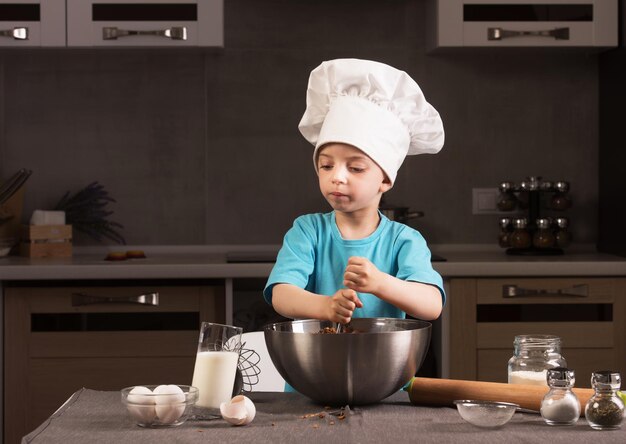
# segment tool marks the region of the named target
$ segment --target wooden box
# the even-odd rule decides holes
[[[72,225],[23,225],[20,246],[20,255],[22,256],[39,258],[44,257],[72,257]]]

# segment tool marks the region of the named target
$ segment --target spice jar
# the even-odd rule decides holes
[[[509,238],[509,241],[512,248],[522,249],[530,247],[532,242],[531,236],[527,230],[527,220],[524,218],[517,218],[519,219],[514,219],[513,223],[514,229]]]
[[[540,218],[536,220],[537,229],[533,236],[533,245],[537,248],[550,248],[554,246],[555,242],[555,237],[553,233],[550,229],[550,220],[546,218]]]
[[[576,423],[580,415],[580,406],[578,398],[575,393],[571,390],[575,382],[575,376],[574,371],[563,367],[556,368],[547,370],[547,383],[550,389],[541,402],[540,413],[545,422],[550,425],[572,425]]]
[[[564,181],[560,181],[553,184],[557,191],[552,198],[551,203],[551,207],[556,210],[565,210],[571,207],[572,201],[567,195],[569,188],[569,183]]]
[[[511,222],[511,218],[501,218],[499,222],[500,226],[500,233],[498,238],[499,246],[503,248],[506,248],[510,246]]]
[[[517,200],[514,194],[514,185],[510,182],[504,182],[499,185],[500,195],[498,199],[496,204],[497,208],[501,211],[510,211],[514,210],[517,204]]]
[[[508,362],[508,383],[521,384],[540,385],[547,386],[547,370],[559,367],[567,367],[566,360],[560,355],[561,341],[559,337],[552,335],[516,335],[514,341],[514,354]]]
[[[621,378],[619,373],[610,371],[600,371],[592,373],[591,383],[596,393],[588,400],[585,410],[585,415],[589,424],[593,429],[600,430],[612,430],[620,428],[623,420],[624,412],[624,403],[617,393],[621,385]]]
[[[558,247],[565,248],[571,243],[571,235],[568,229],[569,224],[569,220],[566,218],[560,217],[562,218],[556,218],[556,224],[558,228],[555,237],[556,243]]]

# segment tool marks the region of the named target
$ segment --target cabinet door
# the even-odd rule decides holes
[[[5,47],[54,47],[65,46],[65,0],[0,0],[0,46]]]
[[[20,437],[32,431],[48,417],[74,392],[83,387],[101,390],[119,390],[127,386],[165,383],[190,384],[197,347],[200,321],[224,322],[224,287],[209,285],[141,286],[121,285],[90,287],[5,287],[5,358],[4,362],[5,388],[5,442],[19,442]],[[158,293],[158,305],[135,304],[130,302],[136,295]]]
[[[458,48],[462,47],[505,48],[521,47],[534,48],[616,47],[618,43],[618,4],[617,0],[486,0],[482,1],[466,0],[429,0],[428,5],[429,19],[426,24],[433,28],[428,37],[433,48]]]
[[[513,279],[455,279],[451,281],[450,308],[450,373],[452,378],[501,382],[507,382],[507,361],[513,354],[513,340],[516,335],[527,334],[554,334],[562,339],[562,354],[567,361],[569,367],[576,371],[577,387],[590,387],[590,372],[607,368],[626,372],[626,356],[623,352],[626,342],[626,281],[621,279],[581,278]]]
[[[123,0],[67,0],[68,46],[111,47],[223,47],[223,0],[134,0],[130,2]]]

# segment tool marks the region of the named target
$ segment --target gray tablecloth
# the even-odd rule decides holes
[[[353,407],[343,421],[329,414],[322,418],[311,414],[325,411],[325,408],[298,394],[290,393],[253,393],[248,395],[255,403],[258,412],[253,422],[246,426],[237,427],[231,426],[221,419],[206,421],[188,421],[179,427],[160,429],[147,429],[136,426],[122,404],[119,393],[80,389],[54,414],[38,428],[23,438],[22,443],[93,443],[136,444],[162,442],[173,443],[215,443],[230,442],[238,444],[255,443],[307,443],[311,442],[338,443],[401,443],[408,442],[431,443],[552,443],[626,443],[626,425],[618,431],[596,431],[590,428],[583,417],[575,426],[563,427],[547,426],[538,414],[517,413],[509,423],[498,429],[477,428],[461,419],[456,410],[450,407],[428,407],[411,405],[407,393],[400,392],[376,405]]]

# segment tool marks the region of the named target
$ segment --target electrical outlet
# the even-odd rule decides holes
[[[497,201],[499,194],[498,188],[472,188],[472,214],[476,215],[491,214],[498,214],[503,213],[497,209]]]

